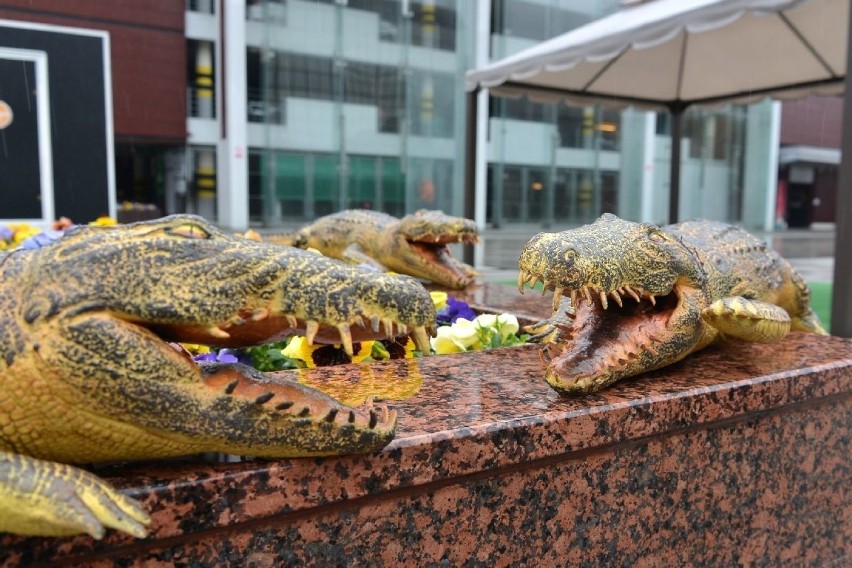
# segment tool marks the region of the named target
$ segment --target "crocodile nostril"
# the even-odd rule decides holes
[[[576,250],[572,248],[563,249],[561,256],[562,256],[564,266],[568,268],[573,267],[576,261],[578,254]]]

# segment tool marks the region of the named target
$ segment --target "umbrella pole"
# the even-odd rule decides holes
[[[670,115],[672,120],[671,129],[670,185],[669,208],[668,215],[669,223],[676,223],[679,219],[680,177],[682,120],[684,107],[678,104],[670,106]]]
[[[835,237],[833,286],[831,316],[831,334],[843,337],[852,337],[852,297],[849,293],[852,289],[852,264],[848,251],[852,250],[852,41],[847,40],[847,66],[846,70],[842,121],[843,129],[837,201],[835,212],[835,222],[836,232]],[[852,10],[850,10],[850,29],[852,29]]]
[[[478,88],[467,93],[466,110],[465,147],[464,166],[465,170],[464,181],[464,217],[468,219],[475,219],[475,212],[476,202],[475,198],[477,145],[477,131],[478,97],[480,91]],[[463,247],[463,261],[470,265],[474,265],[474,246],[466,243]]]

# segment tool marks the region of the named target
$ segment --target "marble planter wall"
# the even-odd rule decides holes
[[[149,538],[138,541],[112,532],[100,543],[86,537],[47,539],[0,536],[0,564],[28,566],[61,562],[77,565],[238,565],[242,566],[329,565],[543,565],[820,565],[852,555],[852,500],[849,493],[852,408],[852,341],[794,333],[781,344],[768,346],[737,343],[707,349],[674,366],[617,384],[599,394],[575,398],[560,397],[546,385],[537,346],[301,372],[301,380],[343,392],[368,381],[394,384],[399,423],[396,439],[385,450],[366,456],[208,464],[197,459],[104,467],[96,471],[140,499],[154,519]],[[484,287],[472,290],[467,299],[484,306],[516,311],[531,319],[546,314],[547,298],[521,297],[512,288]]]

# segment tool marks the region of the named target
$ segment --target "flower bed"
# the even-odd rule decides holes
[[[265,372],[293,369],[319,367],[395,359],[419,357],[423,354],[417,350],[412,340],[407,337],[353,343],[353,356],[349,356],[340,345],[309,345],[305,337],[297,336],[269,344],[242,349],[227,349],[215,350],[206,346],[191,344],[182,344],[197,360],[225,363],[244,363]],[[519,333],[521,324],[513,314],[477,313],[469,304],[440,291],[431,291],[431,295],[437,310],[437,335],[431,339],[431,349],[433,354],[447,354],[518,345],[525,343],[529,335]]]
[[[11,223],[5,226],[0,226],[0,251],[9,251],[17,249],[36,249],[51,243],[62,236],[64,232],[74,226],[72,221],[64,217],[52,223],[51,229],[43,230],[28,223]],[[90,222],[89,225],[104,226],[117,224],[115,220],[109,217],[100,217],[94,221]]]

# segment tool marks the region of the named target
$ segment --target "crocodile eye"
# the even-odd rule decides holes
[[[656,231],[652,231],[649,236],[650,240],[657,243],[663,242],[667,239],[663,233]]]
[[[167,229],[167,233],[171,235],[188,238],[197,239],[208,239],[212,236],[207,231],[200,226],[195,224],[188,223]]]

